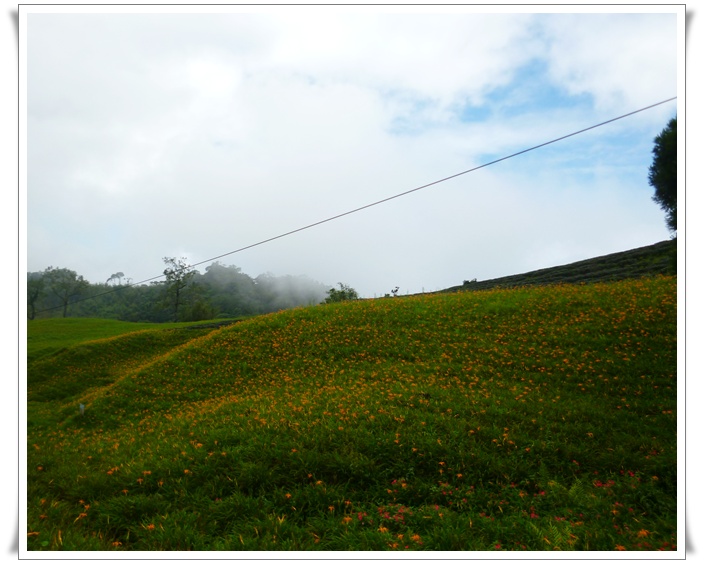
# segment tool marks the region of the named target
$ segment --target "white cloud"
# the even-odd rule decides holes
[[[281,33],[273,51],[270,64],[277,70],[298,73],[318,81],[352,83],[369,88],[394,98],[434,103],[445,110],[458,103],[483,101],[487,91],[510,80],[512,71],[538,53],[539,44],[529,32],[532,15],[488,15],[464,14],[451,17],[444,15],[419,16],[415,15],[336,15],[314,18],[306,17],[278,19]]]
[[[617,112],[637,108],[676,95],[676,58],[677,54],[676,31],[676,14],[597,14],[586,17],[575,14],[550,17],[542,22],[549,46],[550,77],[572,94],[588,94],[593,97],[598,108]]]
[[[117,269],[136,280],[161,273],[161,257],[185,254],[194,261],[204,260],[436,180],[594,123],[595,118],[634,107],[673,80],[673,53],[674,28],[647,18],[513,15],[414,16],[374,15],[307,17],[252,15],[48,16],[29,21],[29,270],[64,264],[100,282]],[[665,239],[664,222],[649,227],[659,213],[646,186],[641,196],[634,187],[643,180],[652,138],[665,123],[649,115],[474,173],[225,259],[248,273],[305,274],[327,283],[348,282],[369,296],[397,286],[415,291],[458,284],[465,278],[500,276],[586,253],[600,254]],[[460,119],[468,104],[477,112],[471,120]],[[558,231],[563,245],[553,245]]]

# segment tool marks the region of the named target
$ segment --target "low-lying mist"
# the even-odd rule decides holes
[[[234,265],[224,265],[216,260],[202,272],[195,269],[185,268],[182,275],[176,275],[148,284],[132,285],[129,276],[120,272],[109,277],[104,283],[90,283],[72,269],[48,267],[45,271],[28,273],[28,319],[54,317],[95,317],[134,321],[192,321],[268,313],[291,308],[319,304],[325,300],[331,287],[303,275],[276,276],[270,273],[264,273],[253,278]],[[172,265],[181,265],[174,259],[169,259]]]

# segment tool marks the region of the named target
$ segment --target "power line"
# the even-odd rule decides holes
[[[184,267],[177,271],[190,269],[203,264],[262,245],[355,213],[447,181],[478,170],[558,142],[631,116],[677,99],[675,96],[639,109],[591,126],[511,154],[455,174],[365,205],[278,235]],[[71,302],[73,304],[116,292],[124,288],[139,285],[163,278],[165,273],[157,276],[123,286],[98,294]],[[35,312],[40,313],[64,307],[58,306]]]
[[[220,255],[185,267],[190,268],[273,241],[287,236],[340,218],[389,201],[478,170],[500,162],[537,149],[602,126],[671,101],[677,98],[673,97],[668,99],[606,121],[532,147],[455,174],[383,199],[302,227],[293,230],[282,234]]]

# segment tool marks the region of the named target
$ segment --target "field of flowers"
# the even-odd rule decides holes
[[[662,277],[606,284],[541,287],[372,300],[317,306],[258,317],[202,334],[169,330],[128,334],[80,345],[28,366],[27,544],[28,550],[378,550],[498,551],[503,550],[656,551],[677,549],[677,365],[676,278]]]

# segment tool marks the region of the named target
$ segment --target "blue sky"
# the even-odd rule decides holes
[[[103,7],[28,6],[26,16],[27,114],[27,270],[38,271],[51,265],[69,268],[98,283],[120,270],[136,282],[160,274],[163,256],[183,256],[196,263],[468,169],[674,96],[681,98],[623,120],[300,233],[221,259],[248,274],[304,275],[331,285],[344,281],[369,298],[400,285],[400,293],[430,291],[462,283],[523,272],[656,243],[670,237],[647,182],[653,140],[683,103],[679,8],[662,6],[659,13],[639,13],[640,7],[582,7],[553,7],[566,13],[503,12],[483,15],[477,7],[319,7],[219,8],[191,7],[191,14],[143,13],[139,6],[122,6],[123,14],[108,14]]]
[[[540,111],[547,107],[566,109],[575,109],[580,106],[586,108],[590,107],[593,102],[592,97],[587,94],[570,95],[564,88],[550,79],[547,60],[542,59],[535,59],[520,67],[515,70],[510,83],[500,86],[491,92],[491,104],[485,104],[475,109],[481,110],[479,115],[472,111],[471,105],[467,110],[463,111],[461,117],[470,121],[485,118],[492,113],[497,116],[506,117],[514,117]]]

